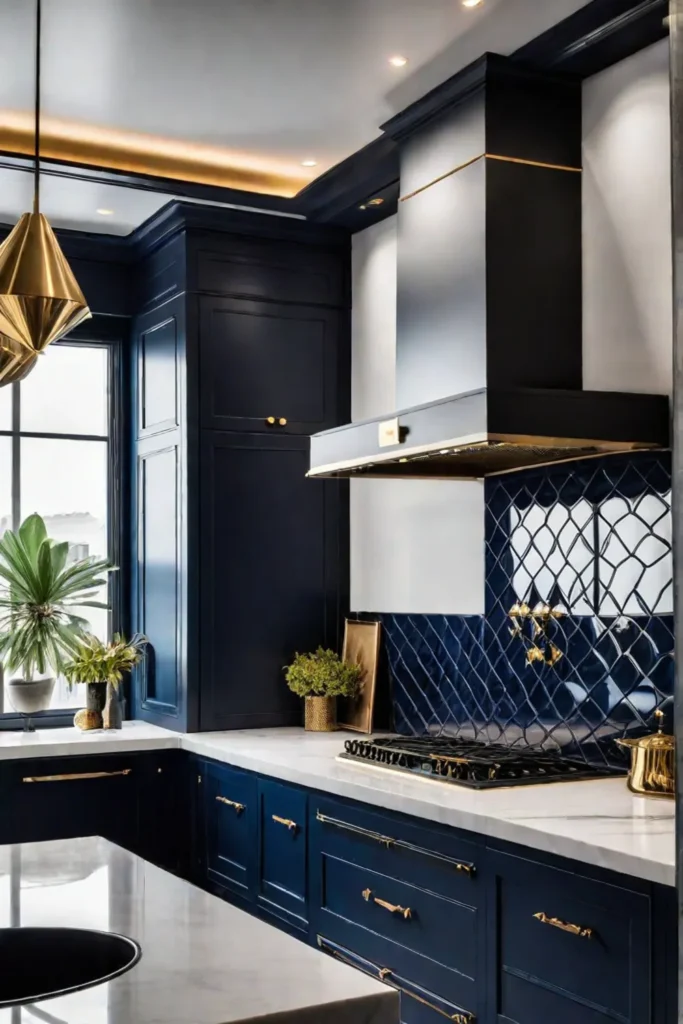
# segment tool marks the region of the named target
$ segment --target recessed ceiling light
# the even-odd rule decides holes
[[[392,66],[397,67],[401,67],[405,66],[408,62],[407,58],[401,55],[396,55],[389,58],[389,62]]]
[[[483,0],[462,0],[463,6],[467,8],[473,8],[479,6],[483,3]]]
[[[314,159],[306,159],[301,162],[303,167],[313,167],[317,165],[317,161]]]
[[[106,208],[97,208],[96,212],[102,216],[110,216],[114,214],[113,210]]]

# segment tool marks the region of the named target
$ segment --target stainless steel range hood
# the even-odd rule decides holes
[[[535,466],[610,453],[669,446],[669,410],[666,396],[582,391],[581,83],[562,77],[531,72],[502,57],[487,55],[384,126],[401,145],[401,196],[398,217],[397,404],[402,411],[317,434],[311,440],[311,477],[365,476],[479,478]]]

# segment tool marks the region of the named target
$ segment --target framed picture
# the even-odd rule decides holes
[[[368,733],[372,732],[372,727],[380,643],[380,623],[346,620],[342,656],[343,660],[361,665],[364,671],[361,680],[359,697],[343,699],[338,702],[338,722],[339,728]]]

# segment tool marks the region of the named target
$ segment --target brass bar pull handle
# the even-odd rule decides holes
[[[317,935],[317,944],[323,951],[342,962],[352,966],[356,969],[369,976],[378,978],[390,987],[440,1015],[454,1024],[476,1024],[476,1015],[465,1011],[459,1011],[452,1015],[448,1013],[441,1007],[425,999],[416,992],[402,986],[392,977],[393,969],[386,967],[379,967],[367,961],[359,963],[354,958],[355,954],[348,956],[328,943],[322,936]]]
[[[246,805],[229,799],[218,794],[215,799],[219,802],[231,807],[235,809],[235,810],[238,815],[242,813],[245,809]]]
[[[318,810],[316,814],[316,820],[353,833],[377,842],[383,845],[388,849],[396,844],[396,840],[392,838],[337,819],[332,818],[323,814]]]
[[[126,776],[132,774],[132,769],[122,769],[124,770],[93,772],[64,774],[23,777],[22,783],[55,782],[93,779],[117,776]]]
[[[272,820],[277,823],[285,826],[291,832],[295,832],[299,827],[295,821],[281,817],[277,815],[272,815]]]
[[[366,902],[372,902],[393,914],[397,914],[401,916],[406,920],[410,920],[412,916],[412,912],[409,907],[405,908],[399,905],[394,905],[388,902],[374,896],[370,888],[363,890],[362,895]]]
[[[548,917],[544,912],[538,912],[533,915],[535,919],[539,920],[541,923],[546,924],[582,938],[592,938],[594,933],[592,928],[578,925],[566,922],[554,917]]]

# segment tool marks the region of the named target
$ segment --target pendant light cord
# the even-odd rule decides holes
[[[39,213],[40,173],[40,95],[41,73],[41,38],[42,4],[41,0],[36,0],[36,37],[35,60],[35,156],[34,183],[34,196],[33,213]]]

